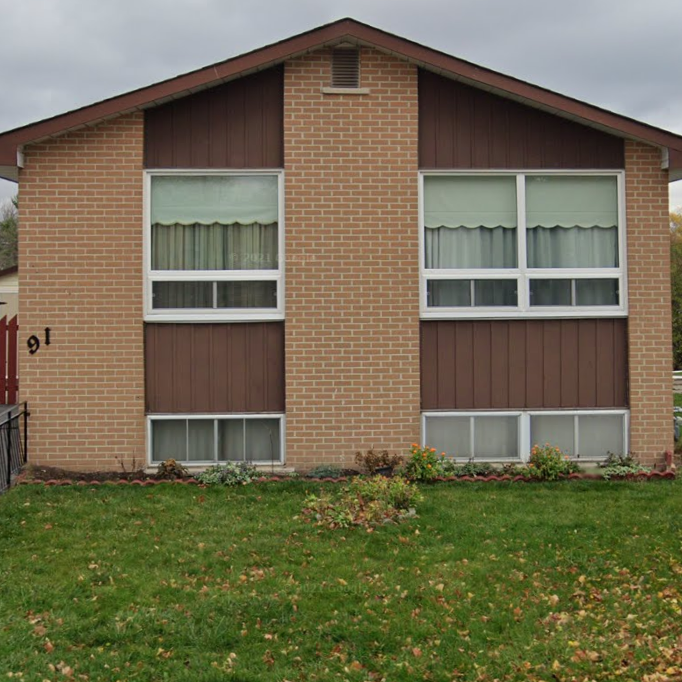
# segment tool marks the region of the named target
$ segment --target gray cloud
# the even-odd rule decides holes
[[[3,94],[0,112],[0,130],[5,130],[192,70],[347,15],[482,65],[682,134],[682,90],[679,86],[682,52],[679,28],[682,24],[682,4],[677,0],[574,0],[570,4],[540,0],[421,0],[349,0],[345,2],[253,0],[247,3],[228,0],[122,0],[112,3],[96,0],[0,0],[0,16],[3,38],[0,42],[0,85]],[[671,205],[682,205],[682,181],[671,185]],[[14,192],[14,185],[0,181],[0,201]]]

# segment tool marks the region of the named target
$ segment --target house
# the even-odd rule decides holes
[[[18,266],[14,265],[0,270],[0,318],[6,316],[9,320],[18,314]]]
[[[103,469],[175,458],[191,465],[240,458],[303,469],[322,463],[348,464],[356,450],[378,447],[401,452],[418,440],[461,458],[524,460],[533,442],[552,442],[585,461],[631,450],[644,463],[655,464],[672,445],[671,330],[669,271],[668,182],[682,177],[682,137],[467,62],[355,21],[343,19],[232,59],[0,135],[0,176],[19,181],[22,330],[43,340],[49,327],[52,342],[20,357],[21,395],[31,408],[31,460],[71,468]]]

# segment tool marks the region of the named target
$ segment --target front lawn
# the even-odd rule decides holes
[[[682,672],[682,487],[679,482],[622,483],[586,481],[550,484],[440,484],[425,487],[418,519],[374,530],[323,531],[296,518],[306,494],[321,488],[311,481],[221,489],[184,486],[18,487],[0,498],[0,666],[2,677],[24,680],[163,680],[200,682],[224,680],[587,680],[679,680]]]

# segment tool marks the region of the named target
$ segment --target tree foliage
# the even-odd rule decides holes
[[[18,264],[18,198],[16,195],[11,201],[0,206],[0,270],[13,266]]]
[[[682,369],[682,208],[670,213],[671,241],[671,275],[672,297],[673,339],[673,345],[674,365],[675,369]]]

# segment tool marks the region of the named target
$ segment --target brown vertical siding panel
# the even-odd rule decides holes
[[[283,68],[277,66],[153,108],[145,111],[145,167],[150,168],[279,168],[283,166]]]
[[[211,412],[227,411],[226,407],[231,405],[229,376],[230,372],[229,351],[231,325],[225,324],[219,325],[212,325],[212,355],[210,383],[211,403]]]
[[[627,374],[626,321],[621,319],[581,319],[565,320],[423,321],[421,327],[422,409],[503,409],[627,407]]]
[[[201,99],[190,97],[187,98],[191,106],[191,127],[188,136],[190,140],[191,150],[191,167],[196,168],[204,168],[209,167],[211,154],[210,155],[211,121],[210,115],[212,99],[210,91],[207,91],[205,99]]]
[[[284,345],[283,324],[279,322],[234,324],[149,324],[145,326],[146,400],[147,411],[151,413],[237,413],[280,412],[284,410]]]
[[[526,378],[526,340],[527,328],[524,320],[519,323],[505,322],[508,327],[509,341],[508,371],[509,375],[509,407],[518,407],[527,405]]]
[[[561,337],[561,321],[555,320],[547,320],[542,324],[543,332],[543,347],[544,351],[542,375],[543,383],[543,404],[560,405],[561,401],[562,372],[561,363],[562,352]]]
[[[211,386],[212,362],[190,362],[186,364],[191,367],[191,392],[190,396],[192,411],[201,412],[213,412],[212,393]],[[204,325],[192,325],[187,327],[192,345],[192,354],[189,358],[208,358],[213,359],[211,329]]]
[[[473,372],[474,380],[473,384],[474,402],[474,408],[489,407],[493,404],[491,369],[492,348],[491,337],[491,322],[483,322],[473,326]]]
[[[284,332],[284,324],[266,325],[264,330],[266,334],[267,354],[267,399],[265,403],[268,411],[285,411],[285,355],[283,350],[285,341]]]
[[[561,342],[562,346],[561,367],[561,394],[559,407],[570,407],[579,405],[579,391],[578,370],[579,358],[578,354],[579,340],[579,320],[561,320]]]
[[[474,355],[473,332],[474,324],[470,322],[461,322],[455,328],[455,373],[456,381],[454,382],[455,404],[458,409],[474,408]],[[447,354],[447,349],[440,349],[440,354]],[[445,333],[446,325],[442,325],[441,334]]]
[[[443,371],[447,373],[451,376],[454,376],[457,370],[458,349],[457,344],[457,329],[448,324],[437,324],[436,328],[436,344],[434,356],[437,358],[438,368],[438,372]],[[454,405],[458,405],[458,399],[455,389],[455,382],[444,382],[438,381],[436,384],[436,393],[438,405],[443,402]]]
[[[192,168],[192,141],[191,137],[192,125],[192,100],[188,97],[177,101],[175,110],[173,116],[173,163],[173,167],[188,168]]]
[[[544,321],[528,320],[526,324],[526,406],[531,408],[536,407],[543,407],[545,403],[543,390],[544,386],[543,378],[545,343],[544,345]]]
[[[579,361],[578,370],[579,394],[578,399],[580,404],[586,407],[595,407],[597,404],[596,394],[597,348],[597,326],[595,321],[591,320],[584,320],[579,332],[578,355]]]
[[[421,389],[421,408],[424,410],[435,409],[439,405],[438,396],[438,373],[439,363],[437,355],[438,349],[438,323],[420,325],[420,355]]]
[[[234,330],[231,330],[228,355],[230,364],[230,369],[228,373],[228,378],[230,390],[230,404],[248,406],[247,380],[244,369],[247,365],[247,355],[248,345],[247,330],[241,325],[236,325]]]
[[[624,144],[622,139],[557,116],[475,88],[420,69],[419,76],[419,113],[420,141],[419,160],[421,168],[451,168],[456,169],[479,168],[550,168],[583,169],[604,168],[615,169],[624,167]],[[499,125],[501,113],[505,112],[509,125]],[[452,139],[458,140],[453,149],[448,146]],[[421,106],[421,99],[433,105]],[[553,153],[558,149],[563,151],[559,154]]]
[[[247,398],[246,403],[249,411],[258,411],[258,405],[261,401],[266,389],[266,368],[267,362],[265,336],[264,333],[264,323],[256,323],[248,341],[247,355],[250,361],[249,365],[250,369],[247,384]]]
[[[490,362],[491,368],[491,400],[490,407],[504,409],[510,405],[510,387],[509,356],[510,352],[509,343],[509,324],[493,322],[491,326],[491,358]]]
[[[628,397],[628,372],[622,370],[628,366],[628,321],[624,319],[615,320],[614,335],[614,406],[629,406]]]
[[[178,325],[173,332],[175,339],[175,350],[176,354],[174,358],[185,358],[184,362],[174,362],[174,384],[173,407],[175,412],[183,413],[192,412],[192,398],[194,374],[192,365],[195,357],[193,340],[191,327]]]
[[[599,406],[609,406],[614,405],[615,382],[614,349],[614,335],[615,333],[613,321],[609,324],[601,324],[597,327],[596,334],[596,370],[595,374],[596,390],[595,403]]]

